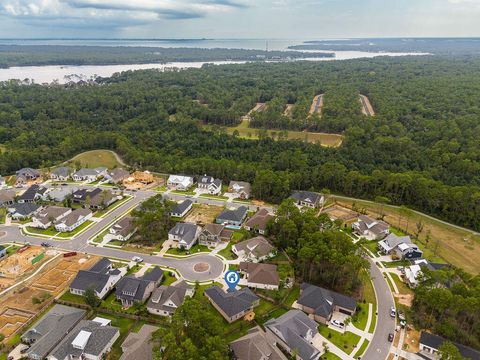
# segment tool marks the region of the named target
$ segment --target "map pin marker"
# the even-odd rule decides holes
[[[236,286],[239,282],[240,281],[240,277],[239,273],[233,270],[230,270],[226,272],[224,279],[229,288],[230,293],[231,292],[235,290]]]

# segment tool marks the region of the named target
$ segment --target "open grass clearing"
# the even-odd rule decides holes
[[[77,155],[67,162],[73,165],[80,164],[80,167],[91,167],[89,168],[103,167],[101,166],[111,169],[115,167],[121,167],[122,165],[118,160],[115,153],[109,150],[94,150],[90,151],[87,151]]]
[[[385,215],[384,220],[396,228],[404,233],[413,234],[416,230],[416,224],[420,222],[424,224],[424,228],[419,237],[419,240],[414,240],[424,253],[424,257],[434,262],[448,262],[472,274],[476,274],[480,273],[480,235],[476,235],[469,231],[427,216],[423,214],[412,211],[406,212],[400,208],[357,199],[351,199],[331,195],[330,197],[336,200],[338,204],[351,208],[353,203],[360,209],[364,209],[369,215],[375,218],[379,218],[382,211]],[[428,244],[426,240],[429,236]]]
[[[368,319],[369,307],[369,303],[363,303],[359,302],[361,303],[357,303],[357,308],[356,312],[352,318],[352,324],[356,327],[361,330],[365,330],[367,323]]]

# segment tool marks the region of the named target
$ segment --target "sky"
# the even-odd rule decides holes
[[[0,0],[0,38],[198,38],[244,38],[311,39],[357,37],[435,37],[480,36],[480,0]]]

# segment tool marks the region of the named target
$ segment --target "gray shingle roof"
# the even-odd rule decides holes
[[[188,199],[187,199],[182,202],[175,205],[172,210],[171,213],[174,214],[182,214],[193,204],[192,200]]]
[[[119,360],[151,360],[153,357],[152,350],[153,346],[150,341],[152,337],[152,333],[159,329],[154,326],[145,324],[137,333],[131,332],[127,337],[122,344],[123,353]]]
[[[241,206],[236,209],[232,210],[226,209],[221,212],[217,217],[217,221],[231,221],[240,222],[245,218],[247,211],[248,210],[246,206]]]
[[[296,201],[300,201],[314,205],[318,203],[321,199],[322,195],[318,193],[307,191],[296,191],[292,193],[291,198],[295,199]]]
[[[188,245],[192,243],[195,239],[195,237],[197,230],[197,225],[189,223],[177,223],[174,228],[172,228],[169,232],[170,235],[178,236]]]
[[[207,295],[211,301],[217,304],[227,316],[232,317],[242,312],[247,310],[252,307],[253,303],[259,299],[259,297],[253,293],[250,289],[246,288],[242,288],[241,290],[226,293],[221,289],[217,286],[213,286],[205,290],[205,295]]]
[[[117,298],[132,301],[142,301],[145,295],[147,288],[151,281],[141,278],[137,278],[132,275],[123,278],[117,283],[115,294]]]
[[[52,171],[52,174],[57,176],[58,177],[68,177],[72,173],[73,169],[69,167],[58,167]]]
[[[422,330],[419,343],[423,344],[435,349],[439,349],[442,345],[447,340],[439,336],[423,331]],[[480,352],[470,347],[454,342],[451,343],[457,348],[462,356],[468,359],[475,360],[480,360]]]
[[[234,245],[235,249],[238,251],[244,251],[247,256],[252,255],[258,259],[268,255],[274,251],[275,247],[270,244],[263,236],[259,236],[243,241]]]
[[[65,217],[60,220],[59,223],[64,224],[67,226],[71,226],[80,220],[80,219],[85,217],[92,213],[89,209],[88,209],[79,208],[74,210],[69,214]]]
[[[31,186],[19,197],[19,201],[34,201],[37,194],[39,195],[43,195],[47,190],[46,188],[41,187],[37,184],[35,184]]]
[[[147,281],[152,281],[157,283],[161,281],[164,275],[164,273],[162,269],[158,267],[154,267],[152,270],[144,274],[142,278]]]
[[[309,360],[315,358],[320,352],[304,338],[310,330],[314,337],[318,332],[316,322],[312,320],[300,310],[291,310],[278,318],[269,320],[265,324],[265,326],[273,331],[276,329],[279,334],[275,333],[288,345],[291,350],[296,349],[300,358],[304,360]]]
[[[354,311],[357,305],[355,299],[333,291],[313,285],[304,282],[301,287],[303,292],[297,301],[298,304],[314,309],[316,314],[326,318],[328,318],[333,311],[334,306],[338,306]]]
[[[0,206],[2,203],[6,203],[14,201],[15,196],[15,192],[12,190],[0,190]]]
[[[119,271],[115,269],[110,271],[111,261],[106,258],[102,258],[88,270],[80,270],[70,286],[70,288],[84,291],[92,286],[98,293],[104,288],[108,281],[111,275],[115,275]]]
[[[83,354],[87,354],[93,356],[99,356],[105,348],[110,342],[119,332],[118,328],[107,325],[108,326],[103,326],[99,323],[87,320],[81,320],[75,327],[55,348],[50,355],[62,360],[70,356],[78,358]],[[85,345],[84,349],[75,348],[72,343],[81,331],[91,333]]]
[[[56,346],[65,335],[68,332],[85,316],[86,311],[79,309],[62,305],[56,305],[22,336],[22,339],[29,341],[35,340],[35,342],[28,351],[28,355],[34,355],[40,358],[46,357],[51,350]]]
[[[23,176],[29,178],[35,178],[40,176],[40,172],[38,170],[30,168],[23,168],[17,171],[16,170],[16,175],[19,176]]]
[[[147,304],[147,308],[156,309],[166,311],[170,314],[174,313],[177,307],[183,304],[186,295],[187,289],[181,287],[175,286],[164,286],[162,285],[154,291],[152,295]],[[171,301],[176,307],[166,305],[167,301]]]
[[[15,213],[19,214],[19,215],[27,217],[31,215],[42,207],[43,206],[33,203],[17,203],[8,206],[8,209]]]

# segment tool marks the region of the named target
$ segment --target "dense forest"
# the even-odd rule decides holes
[[[231,60],[240,61],[257,61],[267,59],[299,59],[309,57],[333,57],[332,53],[318,53],[314,54],[297,51],[271,51],[240,49],[229,49],[219,48],[213,49],[191,48],[132,47],[128,46],[109,47],[105,46],[71,46],[51,45],[47,46],[37,45],[0,45],[0,68],[6,68],[14,66],[66,65],[103,65],[126,64],[161,63],[172,62],[209,61]]]
[[[99,79],[97,84],[57,86],[23,85],[14,81],[2,83],[0,93],[0,143],[7,148],[0,156],[0,175],[10,174],[22,166],[40,167],[53,165],[83,150],[105,148],[116,150],[133,166],[171,173],[208,174],[225,180],[238,179],[252,182],[257,197],[278,203],[294,189],[322,190],[326,188],[333,192],[364,198],[386,197],[394,204],[403,204],[458,224],[480,231],[480,108],[478,104],[480,89],[480,60],[464,58],[452,59],[437,57],[406,57],[330,62],[256,63],[231,66],[210,66],[182,71],[130,71],[105,79]],[[299,141],[277,141],[267,138],[248,140],[226,135],[224,128],[206,130],[201,124],[235,125],[257,102],[271,103],[271,111],[265,113],[265,119],[255,115],[252,122],[262,121],[261,126],[285,128],[306,128],[330,132],[341,132],[346,136],[340,148],[327,148]],[[317,93],[325,93],[325,105],[321,116],[307,117],[309,103]],[[374,118],[361,115],[358,93],[368,95],[376,112]],[[281,119],[282,104],[295,104],[291,117],[285,124],[276,124],[275,119]]]

